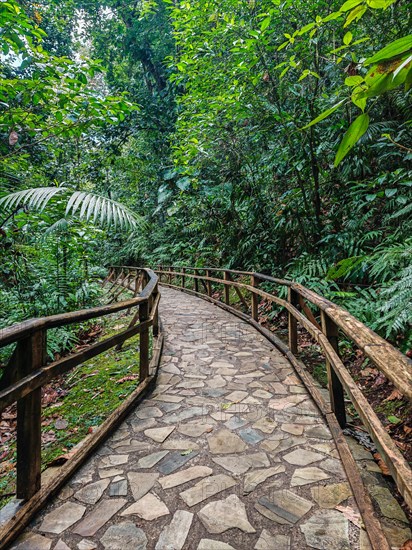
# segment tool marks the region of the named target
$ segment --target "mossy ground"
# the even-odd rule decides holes
[[[103,422],[136,387],[138,383],[139,365],[139,337],[138,335],[125,342],[121,350],[112,349],[84,363],[57,381],[62,397],[48,406],[43,408],[42,423],[42,469],[59,456],[68,452],[89,433]],[[11,439],[8,443],[9,451],[4,460],[0,482],[0,507],[6,503],[15,489],[16,441]],[[132,316],[122,312],[96,320],[102,327],[101,340],[126,328]]]

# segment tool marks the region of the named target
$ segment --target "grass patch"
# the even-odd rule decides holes
[[[122,349],[118,351],[114,348],[88,361],[56,380],[43,390],[57,396],[49,405],[43,407],[42,416],[42,471],[55,459],[69,451],[96,427],[104,421],[138,385],[139,365],[139,334],[125,342]],[[0,463],[0,508],[8,501],[15,490],[16,441],[13,437],[7,444],[7,454]],[[95,321],[103,328],[99,341],[126,329],[132,316],[121,312]]]

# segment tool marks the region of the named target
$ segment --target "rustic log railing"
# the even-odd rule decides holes
[[[259,273],[212,268],[180,268],[163,266],[155,270],[159,277],[160,284],[199,296],[231,312],[254,326],[287,356],[293,364],[337,437],[346,424],[345,395],[349,398],[380,453],[406,503],[412,509],[412,470],[385,429],[371,406],[353,379],[339,356],[338,338],[342,332],[393,384],[403,396],[412,401],[412,361],[341,307],[299,284]],[[295,357],[298,350],[298,328],[299,324],[318,343],[325,357],[330,403],[325,401],[302,362]],[[258,321],[258,302],[262,299],[286,309],[288,316],[288,347]],[[279,289],[283,289],[286,298],[279,297]],[[352,486],[355,492],[359,489],[354,482]]]
[[[4,548],[28,522],[33,515],[52,494],[56,492],[89,455],[122,420],[150,386],[160,359],[163,338],[159,331],[158,309],[160,297],[158,289],[158,278],[152,270],[132,267],[112,267],[104,284],[108,289],[111,304],[78,311],[25,321],[0,331],[0,347],[15,343],[16,347],[0,381],[0,412],[17,401],[17,440],[16,497],[27,503],[15,515],[10,522],[0,526],[0,548]],[[139,333],[139,384],[132,393],[87,440],[86,444],[67,461],[53,480],[45,487],[41,487],[41,388],[57,376],[64,374],[88,360],[114,347],[121,347],[125,341]],[[87,347],[86,349],[50,363],[46,361],[47,330],[85,321],[127,310],[136,311],[127,329]],[[125,290],[133,291],[134,297],[121,302],[115,302]],[[153,335],[153,353],[150,361],[150,329]]]

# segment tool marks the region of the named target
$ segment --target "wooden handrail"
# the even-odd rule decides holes
[[[214,268],[186,268],[184,272],[159,269],[155,270],[159,277],[160,284],[180,289],[204,298],[248,321],[256,327],[260,326],[257,317],[257,297],[263,298],[284,308],[288,313],[289,353],[296,354],[298,350],[298,325],[302,326],[319,344],[325,356],[331,407],[341,428],[345,428],[346,420],[344,393],[348,395],[383,458],[408,506],[412,509],[412,470],[388,434],[371,406],[349,373],[339,356],[338,341],[340,330],[362,351],[405,397],[412,400],[412,361],[341,307],[297,283],[254,272],[243,272]],[[247,315],[235,309],[229,303],[230,296],[228,291],[232,286],[239,294],[241,289],[248,291],[252,296]],[[287,287],[287,300],[257,287],[263,281]],[[195,290],[172,285],[170,281],[179,277],[193,278]],[[224,301],[211,297],[210,288],[212,283],[223,285],[223,295]],[[304,300],[321,310],[321,324],[317,321],[315,316],[306,304]],[[250,277],[250,284],[233,280],[232,276]],[[223,274],[223,278],[209,276],[211,272]],[[206,292],[199,292],[199,280]],[[316,400],[316,392],[311,392]],[[161,279],[167,277],[168,281]]]
[[[150,269],[125,266],[110,267],[109,273],[103,285],[111,283],[110,290],[115,289],[112,299],[116,300],[122,291],[130,289],[136,297],[121,302],[78,311],[29,320],[4,329],[0,334],[0,347],[13,343],[17,344],[15,350],[0,379],[0,412],[17,401],[17,498],[28,500],[40,491],[41,467],[41,388],[57,376],[66,373],[86,361],[116,346],[120,345],[133,336],[140,334],[139,384],[143,384],[150,378],[149,351],[150,343],[149,330],[153,329],[153,336],[157,337],[159,330],[158,311],[160,296],[158,289],[158,276]],[[136,308],[137,312],[128,328],[104,340],[89,346],[84,350],[47,364],[46,359],[47,331],[52,328],[60,327],[126,310]],[[136,296],[141,275],[143,280],[141,292]]]
[[[381,371],[405,397],[412,401],[412,361],[389,343],[354,317],[346,310],[312,291],[297,283],[271,277],[258,273],[252,273],[250,276],[260,280],[287,286],[298,295],[326,313],[329,318],[344,332],[347,337],[353,341],[362,352],[374,362]],[[242,288],[285,307],[285,302],[276,296],[262,291],[250,285],[233,281],[229,279],[221,279],[200,275],[189,274],[186,267],[185,276],[205,281],[218,283],[240,289]],[[154,270],[157,274],[181,276],[184,273]],[[219,270],[228,274],[235,273],[247,274],[247,272],[234,272],[230,270]],[[213,268],[208,271],[219,271]]]

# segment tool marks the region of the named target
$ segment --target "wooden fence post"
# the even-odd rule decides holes
[[[252,299],[251,308],[252,318],[256,321],[258,321],[258,305],[259,299],[258,295],[253,292],[252,293]],[[256,287],[258,287],[259,283],[259,279],[254,275],[252,275],[251,278],[251,286]]]
[[[159,320],[158,307],[157,307],[153,317],[153,337],[157,337],[159,333]],[[157,283],[153,292],[153,303],[155,302],[159,293],[158,287]]]
[[[226,305],[230,305],[230,285],[226,284],[224,286],[224,291],[225,301]],[[224,271],[224,280],[226,281],[230,281],[230,276],[228,272],[226,271]]]
[[[331,404],[332,409],[342,429],[346,428],[346,415],[344,397],[344,389],[330,362],[326,358],[326,365],[328,380],[328,386]],[[335,351],[339,354],[338,341],[338,327],[328,316],[324,311],[321,311],[321,316],[322,330]]]
[[[195,278],[194,279],[194,288],[195,292],[199,293],[199,279]],[[194,269],[194,274],[196,278],[198,275],[198,269]]]
[[[207,292],[207,294],[210,298],[212,295],[212,288],[211,283],[208,279],[206,282]],[[206,277],[210,277],[211,276],[211,272],[208,270],[206,270]]]
[[[298,340],[297,325],[297,321],[293,315],[289,311],[288,316],[288,325],[289,347],[290,351],[295,355],[298,351]],[[288,290],[288,300],[290,304],[296,307],[299,303],[299,296],[294,290],[289,287]]]
[[[185,288],[185,276],[186,268],[184,267],[182,267],[181,270],[183,274],[182,277],[182,288]]]
[[[140,343],[139,348],[140,360],[139,377],[139,381],[142,382],[146,379],[149,373],[149,330],[147,326],[141,328],[140,335]],[[142,323],[148,320],[149,316],[149,300],[147,300],[139,305],[139,322]]]
[[[17,402],[17,469],[16,492],[17,498],[26,500],[32,497],[41,488],[41,388],[37,388]],[[36,331],[33,335],[17,343],[16,364],[19,379],[44,365],[46,356],[46,331]]]

